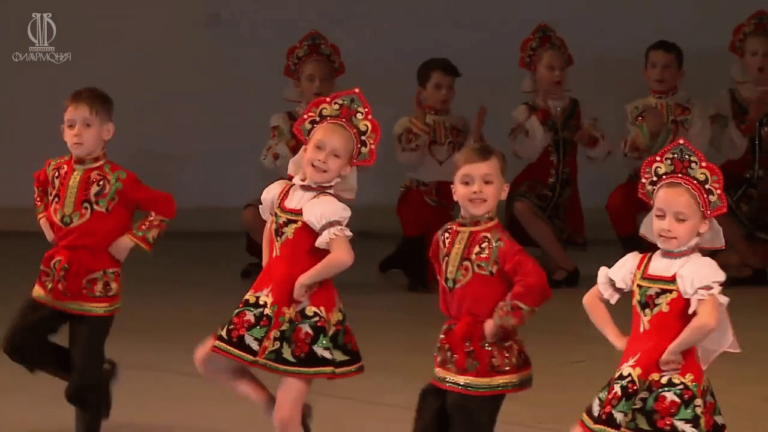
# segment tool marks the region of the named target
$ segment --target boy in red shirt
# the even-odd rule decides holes
[[[443,227],[433,239],[430,256],[440,284],[440,308],[448,319],[440,334],[435,356],[433,380],[420,393],[414,427],[415,432],[449,431],[492,432],[506,394],[526,390],[532,386],[531,363],[515,330],[551,296],[546,274],[538,264],[508,233],[496,217],[498,202],[506,198],[510,186],[503,180],[506,162],[502,153],[486,144],[473,144],[482,141],[482,136],[478,135],[454,157],[456,172],[453,179],[452,192],[461,209],[461,217]]]
[[[76,432],[99,432],[104,419],[109,418],[111,407],[111,386],[118,368],[114,361],[105,358],[105,344],[115,316],[120,307],[122,263],[135,244],[151,251],[157,237],[175,215],[176,205],[172,195],[145,186],[135,174],[106,158],[105,147],[116,130],[112,121],[114,106],[112,98],[100,89],[90,87],[74,91],[66,102],[62,133],[71,155],[50,159],[34,177],[35,203],[39,225],[53,247],[44,255],[32,295],[23,305],[5,337],[3,348],[8,358],[32,372],[40,371],[68,382],[64,396],[76,409]],[[49,340],[65,324],[69,324],[69,347],[64,347]],[[147,213],[146,217],[134,224],[133,217],[137,209]]]

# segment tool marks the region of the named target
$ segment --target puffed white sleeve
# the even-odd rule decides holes
[[[605,133],[598,123],[597,117],[584,115],[584,105],[581,105],[581,126],[582,130],[586,130],[589,135],[590,145],[585,147],[584,153],[590,161],[601,161],[610,155],[613,150],[613,146],[611,142],[605,139]]]
[[[727,352],[737,352],[741,351],[733,329],[727,309],[729,299],[722,294],[722,284],[726,278],[725,274],[715,261],[707,257],[697,256],[684,265],[677,273],[676,278],[681,295],[685,298],[690,300],[690,307],[688,312],[692,314],[696,313],[698,302],[712,296],[716,298],[720,306],[717,325],[713,331],[697,346],[699,358],[703,368],[707,368],[720,353]]]
[[[537,117],[533,114],[527,105],[521,105],[512,112],[512,127],[508,137],[512,145],[513,153],[517,158],[530,162],[535,161],[539,156],[551,139],[551,133],[544,129]]]
[[[269,221],[273,217],[275,210],[277,199],[280,193],[289,183],[287,180],[278,180],[265,188],[261,196],[261,203],[259,207],[260,214],[265,221]]]
[[[727,91],[721,94],[712,105],[710,109],[709,121],[710,125],[710,133],[709,146],[727,160],[736,159],[742,156],[748,145],[748,140],[744,133],[738,127],[732,119],[730,93]]]
[[[319,234],[315,246],[322,249],[329,249],[330,239],[340,236],[351,238],[352,233],[347,226],[351,213],[351,209],[346,205],[332,197],[320,197],[311,200],[305,204],[302,210],[304,221],[314,230]]]
[[[624,292],[630,291],[632,287],[634,275],[637,269],[641,256],[638,252],[633,252],[623,257],[610,268],[605,266],[601,267],[598,271],[597,280],[597,286],[603,297],[612,304],[616,303]]]

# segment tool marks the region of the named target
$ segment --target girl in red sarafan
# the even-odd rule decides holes
[[[292,181],[280,180],[267,187],[262,195],[260,211],[267,224],[264,236],[265,267],[226,325],[200,345],[195,354],[195,363],[203,376],[219,381],[264,407],[272,418],[277,431],[309,431],[310,409],[304,403],[313,379],[322,378],[335,379],[353,376],[363,372],[362,358],[337,291],[331,279],[351,266],[355,258],[348,239],[353,235],[346,226],[352,211],[338,199],[353,199],[356,192],[356,166],[371,166],[374,161],[381,130],[359,88],[314,100],[292,128],[305,144],[288,166]],[[281,375],[279,387],[274,396],[249,370],[251,366]]]
[[[529,163],[510,185],[510,198],[507,202],[507,229],[522,246],[539,246],[556,267],[550,276],[550,284],[552,288],[577,286],[580,278],[579,270],[564,248],[565,244],[585,246],[584,220],[578,186],[577,154],[579,146],[585,147],[587,158],[601,160],[611,151],[594,119],[584,125],[579,100],[566,94],[567,68],[573,65],[574,60],[564,40],[548,24],[540,23],[520,45],[520,68],[530,71],[531,77],[525,81],[523,90],[535,97],[521,105],[512,113],[513,125],[510,136],[515,156]]]
[[[301,115],[308,103],[316,98],[329,96],[333,92],[336,80],[345,73],[346,67],[342,59],[339,47],[317,30],[311,30],[286,51],[286,62],[283,69],[284,76],[290,79],[290,83],[283,93],[284,99],[297,104],[294,109],[277,113],[270,118],[270,135],[261,157],[265,167],[278,172],[279,178],[286,178],[286,172],[290,159],[294,157],[301,148],[301,140],[292,131],[293,125]],[[246,204],[243,210],[242,218],[246,231],[246,252],[255,259],[241,270],[241,278],[246,279],[257,276],[262,268],[262,248],[260,244],[265,226],[258,209],[260,204],[258,199]]]
[[[728,212],[720,170],[705,160],[702,154],[684,139],[679,139],[645,161],[641,169],[640,197],[653,206],[641,225],[640,234],[661,249],[653,253],[631,252],[610,268],[600,267],[596,284],[583,298],[584,307],[595,326],[623,354],[619,368],[587,408],[578,424],[572,427],[571,432],[641,432],[648,431],[725,432],[726,427],[712,388],[703,372],[721,352],[740,352],[727,312],[728,299],[721,294],[725,275],[715,261],[700,254],[702,249],[722,249],[725,244],[722,231],[715,218]],[[616,303],[624,292],[632,292],[632,331],[627,339],[616,326],[603,302]]]

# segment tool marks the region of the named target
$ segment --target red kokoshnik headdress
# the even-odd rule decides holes
[[[376,158],[376,149],[381,135],[380,126],[372,114],[371,109],[359,88],[336,93],[329,96],[315,99],[308,105],[302,115],[293,126],[293,131],[302,142],[306,145],[312,133],[320,126],[326,123],[333,123],[344,127],[353,135],[355,142],[352,158],[352,166],[372,166]]]
[[[727,200],[724,193],[722,173],[717,166],[708,162],[703,155],[686,140],[681,138],[668,145],[655,155],[646,159],[642,165],[640,173],[641,179],[638,192],[641,199],[652,205],[654,196],[659,187],[670,182],[677,182],[684,185],[694,193],[706,218],[713,218],[727,213]]]
[[[764,10],[758,10],[752,14],[743,22],[739,24],[734,28],[728,50],[739,57],[743,57],[744,53],[744,43],[749,36],[755,34],[761,34],[768,35],[768,11]]]
[[[520,51],[519,66],[524,69],[532,72],[535,68],[535,57],[539,50],[546,48],[556,49],[562,53],[566,62],[566,67],[571,67],[574,63],[574,59],[564,39],[558,35],[554,29],[545,23],[541,22],[538,26],[534,28],[530,35],[523,40],[520,46]]]
[[[327,60],[331,66],[333,77],[337,78],[345,73],[345,65],[341,57],[341,53],[339,48],[336,44],[331,43],[329,39],[317,30],[312,30],[301,38],[298,43],[290,47],[286,54],[286,62],[283,73],[285,76],[294,80],[299,80],[302,66],[309,60],[319,58]]]

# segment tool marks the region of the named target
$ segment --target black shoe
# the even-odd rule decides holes
[[[108,359],[105,362],[103,370],[105,383],[104,403],[102,411],[102,419],[107,420],[111,414],[113,396],[112,394],[114,382],[116,381],[118,374],[118,367],[115,361]]]
[[[102,420],[97,412],[96,414],[77,408],[75,416],[75,432],[100,432],[101,430]]]
[[[402,238],[394,250],[382,260],[378,263],[378,272],[384,274],[394,270],[403,270],[405,266],[406,248],[407,241],[403,238]]]
[[[240,276],[241,279],[252,279],[258,277],[263,268],[261,262],[255,262],[247,264],[241,271]]]
[[[568,272],[565,277],[558,279],[548,278],[549,285],[552,289],[565,288],[572,288],[577,287],[580,281],[580,271],[578,267],[577,267],[569,271]]]

